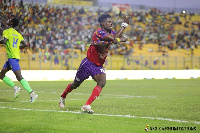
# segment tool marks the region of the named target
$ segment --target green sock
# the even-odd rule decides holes
[[[31,87],[30,87],[28,82],[24,79],[23,78],[20,82],[26,90],[30,93],[32,92],[32,91]]]
[[[16,86],[15,85],[11,80],[9,77],[5,76],[3,79],[4,82],[8,85],[12,87]]]

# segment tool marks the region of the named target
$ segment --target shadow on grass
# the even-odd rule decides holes
[[[0,102],[17,102],[15,101],[10,99],[0,98]]]
[[[67,105],[69,106],[65,106],[65,108],[61,110],[66,111],[79,112],[81,111],[81,107],[83,106],[72,106],[74,105],[71,106]]]

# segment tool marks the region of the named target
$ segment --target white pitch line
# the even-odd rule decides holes
[[[145,119],[160,120],[173,122],[184,123],[191,123],[200,124],[200,122],[196,121],[192,121],[176,120],[168,118],[162,118],[146,117],[140,117],[128,115],[121,115],[105,114],[94,114],[96,113],[92,114],[92,115],[101,116],[106,116],[115,117],[119,117],[134,118],[140,118]],[[4,107],[0,107],[1,109],[5,109],[18,110],[29,111],[33,111],[48,112],[59,112],[66,113],[81,114],[86,114],[82,112],[70,111],[66,111],[50,110],[40,110],[30,109],[16,108],[6,107],[2,106]]]
[[[95,99],[113,99],[122,98],[123,99],[128,98],[132,98],[136,97],[137,98],[141,98],[145,96],[128,96],[124,97],[100,97],[102,98],[99,97]],[[36,101],[44,102],[49,101],[47,102],[52,102],[59,101],[59,99],[57,100],[38,100]],[[67,99],[67,101],[71,101],[82,100],[88,100],[86,99]],[[18,101],[21,102],[31,102],[28,100],[24,101]],[[9,103],[10,101],[6,102],[0,102],[1,103]],[[152,98],[154,97],[149,97]],[[148,97],[147,95],[146,97]]]
[[[100,98],[99,96],[98,99],[113,99],[113,97],[118,98],[156,98],[156,96],[141,96],[127,95],[120,95],[106,94],[100,94]],[[92,94],[78,93],[69,93],[69,95],[86,95],[90,96]],[[41,91],[37,91],[35,92],[46,93],[51,93],[55,94],[59,92],[49,92]],[[14,91],[12,90],[0,90],[1,91]],[[103,96],[110,96],[105,98],[106,97]]]
[[[59,102],[59,98],[58,100],[38,100],[36,101],[43,102],[47,102],[45,101],[52,102]],[[86,99],[68,99],[68,101],[71,100],[69,101],[82,100],[88,100]],[[27,101],[17,101],[20,102],[30,102],[30,100],[25,100]],[[10,101],[6,102],[0,102],[1,103],[10,103]]]

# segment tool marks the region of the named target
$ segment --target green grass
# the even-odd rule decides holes
[[[185,80],[171,79],[158,80],[154,79],[152,80],[121,80],[107,81],[106,85],[103,89],[98,99],[95,100],[92,104],[92,109],[96,112],[92,114],[81,113],[80,109],[89,97],[96,83],[93,81],[86,81],[78,88],[70,93],[67,97],[65,109],[61,110],[58,105],[60,95],[70,81],[29,82],[30,85],[39,96],[36,102],[30,104],[30,98],[28,94],[24,89],[16,100],[13,100],[14,90],[1,81],[0,84],[0,133],[8,132],[13,133],[13,132],[20,133],[25,132],[44,133],[81,133],[143,133],[146,125],[150,125],[149,129],[157,128],[157,131],[151,129],[150,132],[160,132],[159,127],[160,128],[175,127],[196,127],[196,130],[191,132],[200,132],[200,79],[189,79]],[[179,132],[189,132],[185,130],[173,131],[175,130],[162,130],[161,132]],[[15,82],[18,86],[22,87],[19,82]]]

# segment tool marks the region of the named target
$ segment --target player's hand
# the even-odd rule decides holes
[[[120,42],[125,42],[129,39],[125,36],[123,36],[120,38]]]
[[[128,41],[128,38],[127,37],[123,37],[122,36],[121,41],[124,42]]]
[[[130,20],[130,16],[127,16],[125,17],[123,22],[129,24]]]

